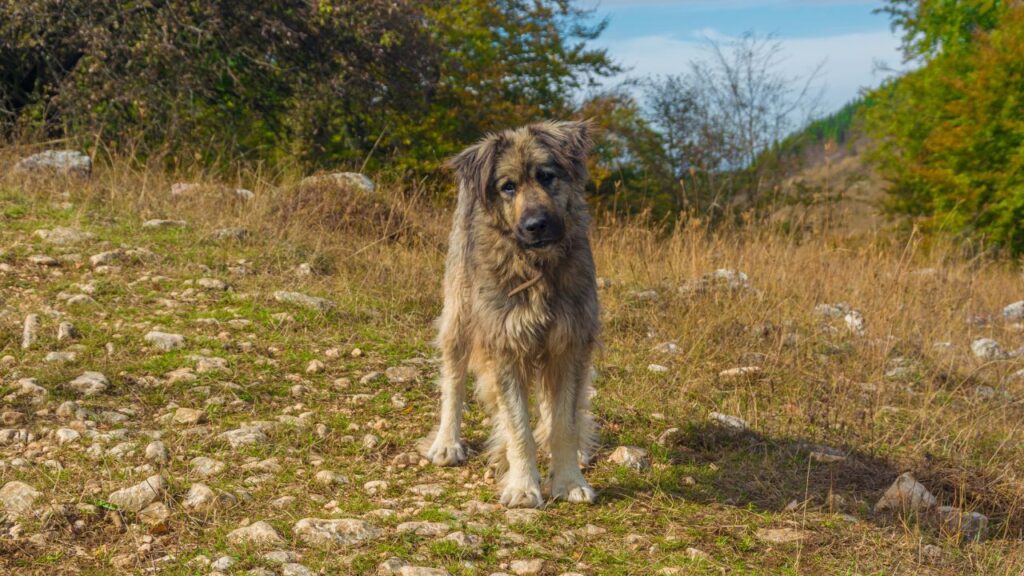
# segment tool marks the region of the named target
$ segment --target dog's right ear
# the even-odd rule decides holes
[[[446,165],[455,172],[459,185],[468,189],[481,201],[486,201],[492,182],[493,175],[500,144],[499,137],[495,135],[490,135],[479,142],[469,147],[449,160]]]

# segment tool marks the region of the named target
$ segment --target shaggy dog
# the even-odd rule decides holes
[[[440,422],[420,448],[434,464],[448,466],[464,462],[468,451],[459,437],[467,372],[474,374],[476,395],[494,423],[489,445],[490,459],[500,478],[501,504],[510,507],[541,507],[545,497],[592,503],[596,495],[581,473],[579,457],[585,464],[594,447],[594,431],[588,407],[590,358],[597,341],[599,326],[594,263],[588,238],[589,214],[583,197],[591,128],[588,122],[544,122],[489,135],[449,161],[457,176],[458,200],[449,242],[444,283],[444,309],[439,321],[438,345],[442,353]],[[536,432],[531,432],[529,402],[530,388],[537,390],[539,414]],[[552,457],[543,489],[538,468],[538,447]]]

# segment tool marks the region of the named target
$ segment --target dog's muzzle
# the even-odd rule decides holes
[[[553,244],[561,240],[564,234],[564,225],[561,220],[545,212],[538,211],[524,214],[516,228],[515,234],[517,239],[522,246],[528,249],[537,249]]]

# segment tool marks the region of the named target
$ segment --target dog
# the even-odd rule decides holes
[[[449,238],[444,285],[444,308],[438,322],[437,344],[442,354],[440,415],[436,429],[421,444],[421,450],[434,465],[451,466],[463,463],[468,453],[460,435],[467,372],[474,375],[476,398],[489,414],[493,426],[488,451],[501,491],[500,502],[507,507],[539,508],[549,499],[593,503],[596,494],[580,471],[597,445],[590,410],[590,360],[599,338],[599,313],[594,264],[588,236],[590,218],[584,194],[593,129],[590,121],[560,121],[533,124],[488,135],[450,160],[458,186],[457,205]],[[531,431],[529,396],[531,388],[537,393],[538,422],[535,433]],[[538,465],[538,448],[551,457],[548,473],[542,487]]]

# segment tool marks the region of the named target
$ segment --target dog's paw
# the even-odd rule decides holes
[[[507,484],[503,490],[500,499],[500,503],[508,508],[541,508],[544,503],[544,499],[541,493],[539,483],[535,481],[519,482]]]
[[[426,452],[425,457],[434,464],[440,466],[455,466],[463,463],[466,459],[466,447],[459,441],[442,440],[438,437],[431,445]]]
[[[593,503],[596,499],[596,493],[581,475],[577,477],[559,478],[550,481],[548,492],[552,500],[563,500],[573,503]]]

